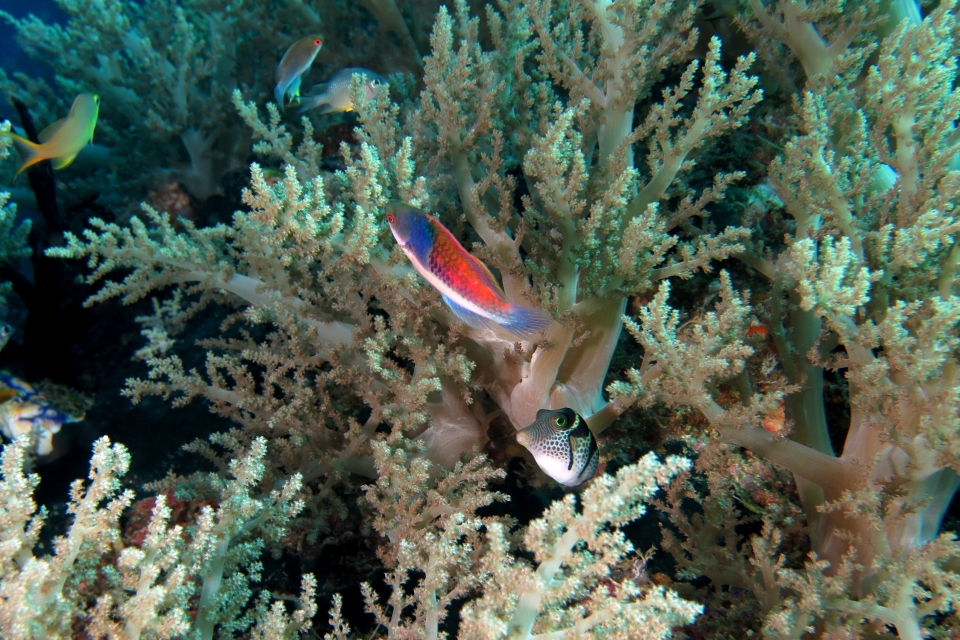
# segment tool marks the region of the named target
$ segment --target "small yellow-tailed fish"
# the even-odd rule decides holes
[[[38,144],[11,132],[0,132],[0,134],[10,138],[21,160],[21,164],[15,176],[19,176],[26,169],[44,160],[51,160],[54,169],[61,169],[69,165],[86,145],[92,141],[99,111],[100,100],[97,94],[84,93],[77,96],[67,116],[53,123],[40,132],[38,136],[40,143]]]
[[[367,69],[355,67],[348,67],[336,72],[327,82],[315,84],[311,89],[311,95],[300,97],[300,113],[319,107],[322,113],[350,112],[355,109],[350,96],[350,87],[354,75],[360,75],[363,79],[363,90],[367,101],[373,99],[382,86],[386,84],[385,78]]]
[[[275,96],[277,103],[282,109],[285,105],[284,98],[285,94],[292,100],[298,98],[302,75],[309,69],[322,46],[323,40],[320,35],[311,35],[301,39],[294,43],[288,48],[277,67],[276,78]]]
[[[517,442],[530,451],[541,470],[559,483],[572,487],[580,484],[593,477],[599,467],[599,451],[596,439],[583,418],[569,407],[555,410],[538,410],[535,422],[517,432]]]
[[[496,324],[519,338],[531,340],[550,325],[551,316],[542,309],[516,305],[507,300],[503,291],[487,267],[464,249],[452,234],[435,218],[403,203],[388,203],[386,217],[395,238],[418,272],[441,293],[444,300],[458,318],[474,328],[491,328]]]

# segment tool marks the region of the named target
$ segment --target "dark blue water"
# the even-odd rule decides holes
[[[25,53],[16,40],[16,30],[5,20],[0,19],[0,68],[10,75],[18,71],[34,77],[42,77],[52,84],[53,70],[41,61],[34,60]],[[66,22],[66,15],[53,0],[0,0],[0,9],[19,19],[32,13],[46,23],[58,22],[62,24]],[[5,95],[0,101],[0,118],[10,118],[12,110]]]

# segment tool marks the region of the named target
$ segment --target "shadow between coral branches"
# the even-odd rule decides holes
[[[36,201],[36,207],[20,205],[17,218],[31,220],[31,258],[0,266],[0,281],[12,282],[13,292],[5,321],[14,326],[15,333],[0,355],[0,368],[32,384],[47,382],[62,385],[93,400],[82,421],[65,425],[56,438],[58,457],[34,468],[42,477],[35,499],[51,511],[43,536],[47,542],[68,525],[64,510],[70,482],[87,476],[92,442],[103,434],[131,449],[132,464],[126,482],[139,496],[143,496],[142,483],[161,477],[177,462],[178,471],[189,473],[198,456],[180,453],[182,444],[224,428],[224,421],[198,403],[179,410],[158,399],[147,399],[137,407],[119,394],[127,378],[144,375],[146,367],[131,357],[142,344],[135,318],[151,311],[149,300],[125,307],[116,300],[84,308],[83,302],[94,290],[80,281],[87,271],[84,263],[46,257],[48,247],[62,245],[65,230],[79,235],[93,216],[113,222],[115,213],[99,202],[99,192],[63,207],[57,193],[57,182],[51,164],[45,160],[27,172],[27,179]],[[27,138],[37,142],[37,131],[27,107],[14,99],[13,103]],[[184,362],[189,367],[200,363]]]

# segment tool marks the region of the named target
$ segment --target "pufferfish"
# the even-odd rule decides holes
[[[522,339],[532,340],[549,326],[552,317],[542,309],[513,304],[507,300],[504,292],[488,268],[478,259],[466,251],[453,235],[435,218],[403,203],[394,202],[387,205],[386,217],[395,238],[417,271],[440,292],[445,302],[459,319],[471,327],[491,329],[495,324]]]
[[[572,487],[576,486],[593,477],[599,467],[599,451],[596,439],[583,418],[569,407],[554,410],[540,409],[537,414],[535,422],[517,432],[517,442],[529,450],[542,471],[561,484]]]

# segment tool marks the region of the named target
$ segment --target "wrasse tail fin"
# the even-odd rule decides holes
[[[552,319],[549,313],[540,308],[528,307],[514,305],[509,313],[510,321],[501,325],[516,336],[526,340],[534,340],[545,330],[549,327]]]
[[[48,158],[41,153],[41,146],[16,134],[9,132],[0,132],[0,135],[10,138],[17,153],[22,163],[16,172],[15,179],[24,171],[30,167]]]
[[[475,313],[454,302],[448,296],[441,294],[445,302],[459,319],[469,326],[479,329],[492,329],[499,324],[486,317]]]

